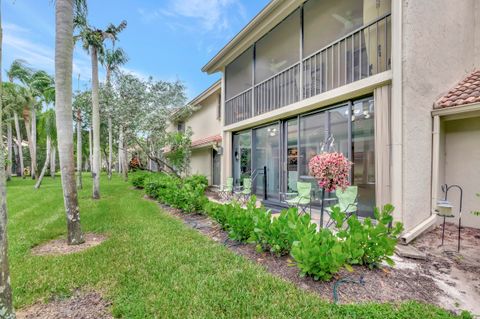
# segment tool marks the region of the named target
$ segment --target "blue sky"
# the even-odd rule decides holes
[[[188,98],[193,98],[218,79],[219,75],[208,75],[201,72],[201,67],[268,3],[268,0],[166,0],[159,1],[151,0],[88,0],[89,20],[92,25],[103,29],[110,22],[117,24],[122,20],[127,20],[128,26],[122,33],[117,45],[125,50],[130,58],[125,70],[143,77],[150,75],[157,79],[170,80],[179,79],[186,84]],[[54,75],[54,0],[2,0],[2,14],[4,34],[3,43],[3,61],[4,71],[16,57],[28,61],[32,67],[45,70]],[[77,77],[80,72],[80,87],[86,87],[91,77],[90,60],[87,54],[77,47],[74,54],[74,89],[77,88]],[[104,78],[103,70],[99,77]]]

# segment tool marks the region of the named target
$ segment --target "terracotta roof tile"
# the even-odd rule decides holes
[[[192,147],[196,147],[204,145],[215,142],[219,142],[222,141],[222,137],[219,135],[213,135],[215,136],[210,136],[205,138],[199,139],[192,141],[191,145]]]
[[[442,97],[437,100],[434,104],[434,108],[441,108],[465,105],[475,103],[480,103],[480,69],[470,74]]]

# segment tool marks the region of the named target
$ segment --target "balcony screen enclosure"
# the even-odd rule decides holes
[[[350,101],[337,106],[280,121],[234,134],[233,139],[233,172],[235,183],[241,186],[243,178],[249,177],[253,178],[254,191],[260,199],[266,196],[267,200],[280,203],[282,193],[295,192],[297,181],[307,181],[312,183],[314,191],[314,205],[320,205],[321,192],[315,181],[309,174],[308,163],[311,158],[320,152],[321,143],[331,134],[335,140],[335,149],[345,155],[354,163],[350,177],[352,184],[359,187],[359,216],[372,216],[375,203],[375,160],[374,137],[374,105],[373,96],[355,101]],[[266,176],[263,172],[266,167]]]
[[[225,72],[226,95],[225,100],[225,125],[232,124],[282,107],[371,76],[390,69],[391,43],[391,0],[308,0],[256,42],[227,66]]]

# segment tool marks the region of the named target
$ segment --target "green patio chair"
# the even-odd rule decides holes
[[[291,207],[295,207],[300,210],[301,210],[302,213],[307,213],[307,207],[309,210],[311,216],[311,195],[312,187],[311,183],[305,182],[297,182],[297,191],[296,196],[290,199],[286,199],[285,202]]]
[[[340,211],[346,213],[346,220],[353,214],[358,210],[357,204],[358,194],[358,186],[348,186],[344,191],[341,189],[337,189],[335,194],[338,200],[338,206],[340,207]],[[332,211],[332,207],[328,207],[325,209],[329,215],[331,215]],[[328,226],[332,220],[330,219],[326,226]]]
[[[252,179],[250,178],[244,178],[243,181],[243,187],[242,187],[240,192],[239,193],[240,199],[243,204],[246,204],[249,200],[252,194]]]
[[[227,177],[226,183],[219,192],[220,198],[225,201],[227,201],[231,199],[233,195],[233,179],[234,178],[230,177],[228,179]]]

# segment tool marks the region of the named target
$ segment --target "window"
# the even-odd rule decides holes
[[[253,57],[253,46],[243,53],[227,66],[225,72],[226,100],[227,100],[252,87],[252,77],[253,69],[252,71]]]
[[[181,132],[184,133],[185,131],[185,122],[181,121],[177,123],[177,132]]]

